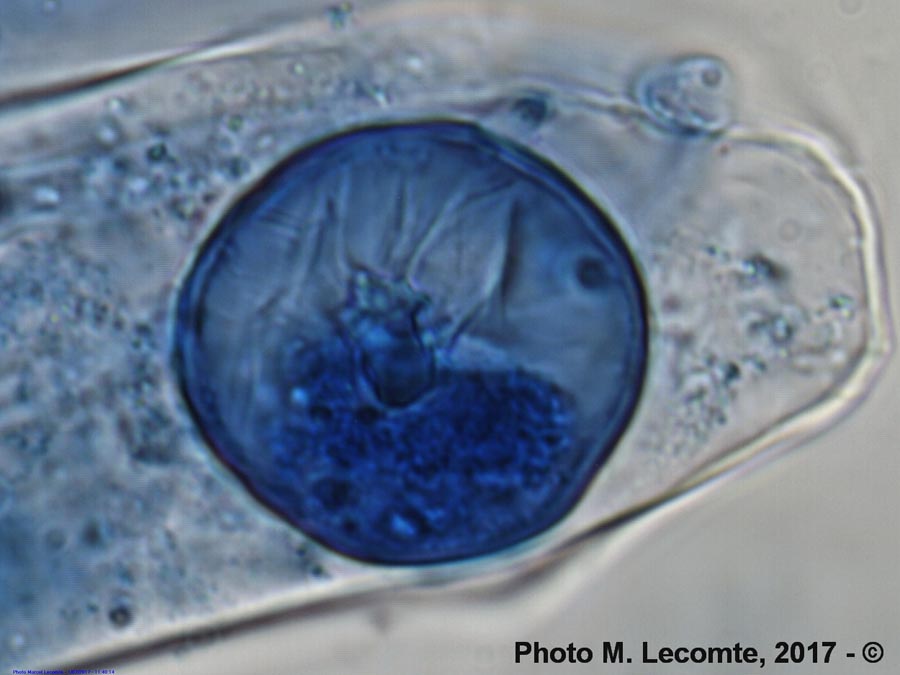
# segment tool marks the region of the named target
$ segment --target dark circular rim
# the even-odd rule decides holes
[[[189,260],[176,290],[177,297],[172,335],[172,361],[179,387],[191,416],[205,442],[215,456],[258,502],[271,513],[326,549],[358,561],[389,567],[419,567],[471,561],[522,545],[544,534],[573,510],[614,450],[632,421],[645,387],[650,350],[650,308],[644,281],[630,247],[610,216],[560,167],[519,143],[498,135],[474,122],[449,118],[423,119],[369,123],[352,126],[314,139],[281,159],[261,178],[236,196]],[[260,203],[271,198],[272,187],[306,159],[327,145],[351,143],[357,137],[392,128],[417,128],[450,131],[477,141],[480,150],[487,151],[550,190],[558,197],[590,216],[585,226],[602,228],[614,243],[633,286],[638,318],[635,333],[640,345],[633,364],[635,386],[624,390],[627,396],[616,410],[616,422],[609,432],[604,447],[595,448],[596,458],[583,472],[583,478],[554,509],[548,511],[528,533],[503,540],[472,555],[452,554],[441,557],[414,555],[400,560],[397,556],[384,558],[362,554],[334,544],[280,509],[254,485],[254,481],[228,455],[227,446],[238,447],[215,409],[200,410],[205,389],[191,382],[189,356],[195,330],[203,324],[202,300],[213,277],[210,272],[218,263],[223,250],[215,251]]]

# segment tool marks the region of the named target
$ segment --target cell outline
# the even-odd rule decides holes
[[[493,557],[513,551],[522,556],[541,548],[543,540],[575,511],[594,480],[612,456],[639,416],[654,357],[655,315],[643,273],[641,257],[633,253],[632,245],[624,233],[630,228],[620,226],[603,202],[592,197],[564,168],[523,144],[520,139],[512,139],[470,120],[443,116],[408,116],[401,121],[376,117],[370,122],[356,120],[344,130],[331,130],[303,143],[274,160],[264,172],[224,202],[218,214],[209,216],[207,227],[193,253],[182,267],[171,297],[172,313],[168,322],[170,362],[174,370],[178,392],[213,461],[241,484],[268,515],[295,528],[325,550],[331,550],[340,555],[372,566],[390,568],[438,568],[477,564]],[[203,284],[190,288],[192,300],[201,299],[213,276],[210,272],[222,254],[221,247],[215,257],[206,255],[241,225],[242,218],[255,210],[262,201],[266,186],[278,182],[306,155],[335,140],[345,140],[373,129],[420,125],[424,127],[449,125],[470,128],[484,134],[492,143],[491,153],[521,161],[528,167],[543,168],[553,193],[567,202],[575,201],[578,208],[600,218],[591,218],[590,227],[600,223],[607,225],[613,238],[619,240],[623,261],[635,283],[636,300],[643,317],[641,335],[640,384],[632,399],[618,409],[624,411],[604,450],[594,452],[597,456],[560,516],[524,539],[472,557],[457,556],[435,561],[398,563],[386,562],[351,554],[329,546],[283,514],[252,486],[250,478],[218,448],[211,433],[198,421],[204,419],[192,396],[188,394],[186,350],[178,347],[178,334],[182,326],[187,326],[192,340],[196,340],[194,329],[198,322],[189,320],[190,304],[184,290],[197,270],[203,269]],[[218,427],[224,431],[225,422],[217,422]]]

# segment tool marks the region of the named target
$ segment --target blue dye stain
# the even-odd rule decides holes
[[[557,523],[574,505],[621,436],[636,405],[643,380],[647,348],[646,312],[642,286],[624,242],[606,215],[555,167],[519,146],[466,122],[437,121],[363,127],[318,141],[288,158],[234,205],[198,253],[182,285],[177,307],[174,354],[186,401],[211,448],[263,504],[320,543],[350,557],[381,564],[420,565],[467,559],[501,551],[538,535]],[[511,327],[507,314],[543,300],[521,270],[545,265],[550,275],[553,244],[525,246],[537,227],[562,233],[561,216],[585,231],[583,248],[570,264],[570,286],[547,282],[547,297],[580,293],[617,316],[598,324],[597,377],[576,377],[562,366],[556,382],[552,366],[534,367],[520,357],[529,338]],[[465,316],[444,316],[436,309],[460,280],[451,274],[422,280],[413,270],[384,261],[459,255],[467,239],[425,250],[435,231],[398,221],[400,212],[455,219],[457,231],[475,235],[489,225],[485,218],[505,219],[505,253],[487,264],[486,278],[496,278],[489,294]],[[288,290],[264,300],[248,316],[263,324],[256,340],[227,340],[227,333],[248,323],[234,319],[246,299],[228,296],[238,278],[262,288],[280,287],[267,277],[283,268],[252,249],[280,242],[298,260],[313,270],[302,277],[311,290],[292,307]],[[393,245],[366,261],[359,254],[337,253],[322,242],[330,228],[342,228],[345,240],[358,236],[375,252],[374,238],[392,238]],[[462,359],[456,356],[468,334],[489,336],[496,350],[510,352],[506,361],[475,352]],[[471,185],[503,185],[499,189],[460,195],[450,178],[465,172]],[[383,194],[383,209],[362,209],[370,223],[359,223],[359,213],[336,206],[339,199],[377,204]],[[314,256],[305,255],[289,233],[322,228],[308,237]],[[314,190],[315,214],[290,201],[304,190]],[[540,361],[571,362],[566,348],[551,349]],[[318,286],[329,289],[331,304],[318,302]],[[464,210],[479,199],[487,200],[479,211]],[[458,215],[449,217],[447,204],[457,204]],[[577,391],[566,387],[566,380],[581,382]],[[419,243],[396,228],[418,233]],[[416,255],[401,255],[402,241]],[[280,234],[266,240],[267,227]],[[283,317],[272,306],[287,307]]]
[[[534,128],[538,127],[545,122],[551,116],[552,112],[549,96],[539,92],[531,92],[515,100],[512,105],[512,111],[516,115],[526,124]]]

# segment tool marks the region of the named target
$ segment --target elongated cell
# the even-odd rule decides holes
[[[753,26],[751,2],[709,12],[704,3],[681,3],[682,33],[659,31],[655,14],[637,22],[609,3],[449,3],[365,2],[338,27],[323,6],[294,1],[283,15],[240,7],[238,26],[221,19],[192,23],[200,32],[175,52],[132,53],[126,61],[66,59],[42,73],[16,48],[55,40],[3,41],[6,57],[23,66],[2,81],[0,201],[0,410],[0,593],[9,609],[0,620],[0,665],[61,662],[74,649],[91,663],[111,661],[103,655],[204,626],[217,632],[234,620],[370,592],[476,576],[524,589],[545,612],[565,594],[521,574],[632,522],[626,515],[671,498],[753,456],[756,467],[844,417],[869,393],[891,349],[878,220],[867,184],[889,184],[870,154],[889,107],[863,106],[873,124],[858,124],[840,68],[827,79],[806,77],[830,46],[799,38],[783,51],[733,26]],[[604,463],[604,383],[624,380],[613,370],[621,310],[599,311],[611,267],[569,222],[570,208],[605,233],[594,208],[578,198],[550,214],[552,200],[514,201],[524,195],[464,157],[427,151],[427,142],[397,145],[400,167],[362,179],[360,144],[343,166],[295,172],[297,181],[260,178],[311,140],[358,124],[437,117],[465,119],[548,158],[613,217],[642,273],[653,344],[638,407]],[[563,519],[526,544],[450,569],[389,570],[339,559],[303,533],[358,555],[364,542],[393,562],[415,542],[422,560],[449,559],[454,552],[433,533],[462,528],[463,504],[442,519],[424,507],[454,477],[440,456],[471,466],[499,465],[495,444],[464,446],[432,422],[455,416],[472,436],[480,425],[542,431],[509,448],[535,447],[527,465],[514,453],[504,472],[477,472],[483,495],[524,466],[539,486],[576,443],[603,465]],[[362,491],[342,473],[366,447],[379,449],[366,459],[405,461],[396,448],[415,448],[401,487],[388,468],[369,472]],[[249,190],[267,193],[274,209],[253,211],[225,237],[221,214],[250,202]],[[484,516],[467,552],[490,543],[489,519],[508,512],[468,499]],[[363,507],[372,508],[368,543],[343,529]],[[519,169],[558,196],[567,186],[526,162]],[[262,509],[209,449],[227,459],[272,509]],[[489,161],[510,165],[528,153],[499,152]],[[508,491],[536,509],[540,494]],[[406,503],[379,511],[402,488]],[[192,319],[170,323],[180,302]],[[490,407],[517,392],[519,406]],[[54,24],[73,46],[69,21]],[[465,416],[447,402],[467,397]],[[446,481],[429,492],[422,476]],[[512,521],[508,542],[526,532]],[[817,461],[813,448],[799,462]]]
[[[642,286],[624,243],[608,218],[554,167],[529,152],[467,123],[424,122],[363,128],[327,138],[292,156],[234,205],[198,255],[182,289],[178,308],[177,351],[184,391],[211,446],[262,502],[321,542],[351,556],[383,563],[420,564],[477,556],[519,543],[551,526],[572,507],[621,434],[635,406],[643,378],[647,333]]]

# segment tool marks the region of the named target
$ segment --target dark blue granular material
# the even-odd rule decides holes
[[[632,414],[642,384],[647,345],[645,308],[639,279],[623,241],[604,214],[556,169],[520,147],[467,123],[427,122],[362,128],[320,141],[288,159],[234,206],[197,255],[180,291],[175,334],[176,362],[187,401],[210,446],[264,504],[321,543],[351,557],[384,564],[426,564],[471,558],[505,549],[547,530],[571,509],[617,441]]]
[[[542,510],[552,504],[559,489],[573,480],[568,464],[573,432],[572,403],[562,391],[522,372],[447,371],[439,373],[428,394],[416,404],[397,411],[369,407],[348,392],[356,376],[352,346],[337,339],[320,346],[308,355],[312,362],[300,372],[287,374],[285,386],[301,382],[312,405],[288,413],[272,427],[269,441],[276,450],[275,458],[289,485],[304,487],[298,493],[284,491],[274,497],[277,507],[305,526],[308,532],[340,550],[358,554],[363,540],[369,555],[398,562],[418,562],[449,557],[461,557],[514,543]]]

